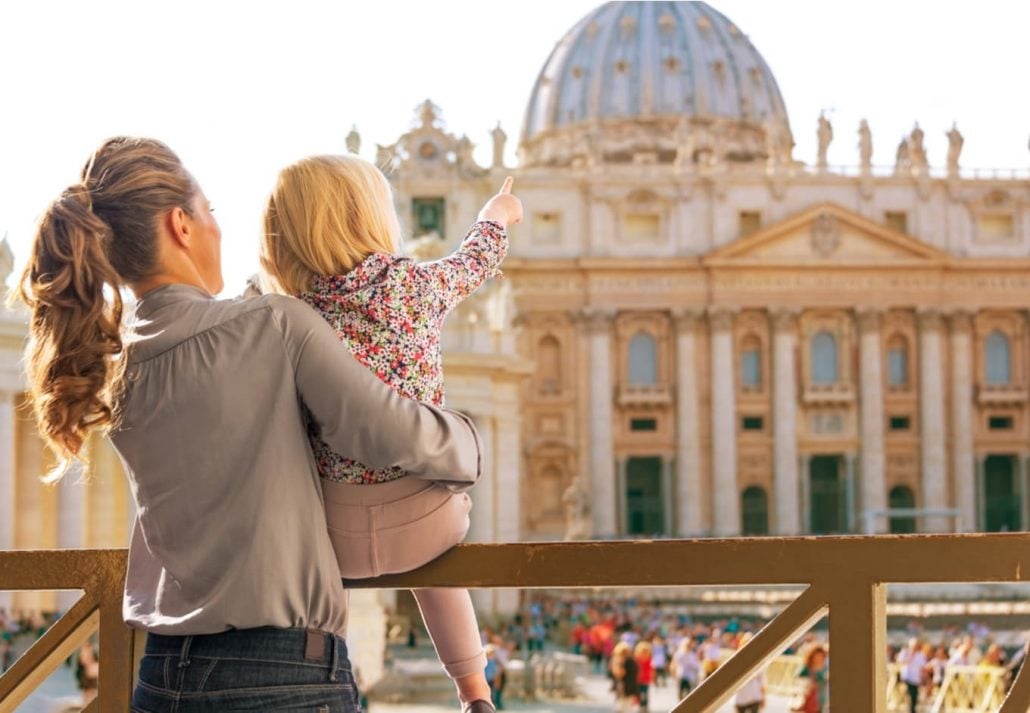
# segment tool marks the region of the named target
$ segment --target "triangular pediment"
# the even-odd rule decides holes
[[[899,265],[907,264],[929,266],[946,263],[948,254],[909,235],[895,231],[836,204],[823,203],[712,251],[702,261],[709,266],[754,265],[842,266]]]

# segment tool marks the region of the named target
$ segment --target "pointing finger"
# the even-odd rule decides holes
[[[505,179],[505,180],[499,192],[501,194],[507,194],[511,192],[513,182],[513,178],[510,176]]]

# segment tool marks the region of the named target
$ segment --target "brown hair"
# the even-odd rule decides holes
[[[195,182],[169,147],[153,139],[118,137],[103,142],[83,168],[80,182],[66,189],[44,212],[35,230],[30,257],[18,287],[20,296],[32,311],[27,356],[30,401],[42,436],[58,457],[61,464],[45,480],[58,480],[78,455],[91,429],[114,425],[117,394],[124,365],[121,331],[122,303],[119,288],[152,275],[157,263],[159,218],[165,211],[178,206],[188,212],[196,190]]]
[[[314,276],[345,274],[372,253],[396,253],[400,246],[400,231],[389,183],[381,171],[372,164],[354,155],[320,155],[303,159],[282,169],[266,206],[260,262],[265,276],[271,278],[273,290],[293,295],[309,290]]]

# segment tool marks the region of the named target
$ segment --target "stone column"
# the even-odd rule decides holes
[[[799,458],[800,483],[799,494],[802,527],[804,533],[809,533],[811,529],[810,485],[810,475],[809,471],[811,456],[807,454],[803,454]]]
[[[80,463],[74,463],[58,484],[58,506],[57,545],[59,549],[80,549],[85,546],[86,530],[86,518],[87,484],[85,480],[85,467]],[[67,611],[82,596],[76,591],[58,591],[57,596],[57,606],[60,611]]]
[[[957,507],[960,511],[959,530],[971,533],[977,529],[976,488],[973,448],[973,368],[972,313],[961,311],[952,315],[950,341],[951,375],[951,451]]]
[[[946,466],[944,404],[941,344],[942,319],[939,310],[926,309],[919,312],[920,350],[920,395],[922,480],[923,507],[935,509],[948,507],[948,487]],[[944,517],[928,517],[924,519],[926,532],[943,532],[948,530],[949,520]]]
[[[701,464],[701,439],[696,351],[697,329],[701,313],[696,310],[684,310],[673,314],[676,335],[677,353],[677,444],[676,467],[676,498],[677,512],[676,535],[683,537],[695,537],[703,534],[703,494]]]
[[[587,314],[587,327],[589,346],[590,398],[589,402],[590,416],[589,424],[590,448],[589,462],[594,536],[609,537],[616,535],[617,521],[612,425],[613,419],[612,336],[613,314],[610,310],[593,310]]]
[[[675,504],[673,494],[673,464],[669,458],[663,458],[662,463],[662,481],[661,490],[663,505],[663,529],[662,534],[667,537],[672,535],[675,531]]]
[[[15,508],[16,486],[16,446],[14,394],[0,387],[0,551],[13,550],[15,546]],[[0,609],[10,611],[13,603],[13,593],[9,591],[0,591]]]
[[[776,310],[772,315],[774,332],[773,341],[773,383],[774,485],[776,532],[780,535],[796,535],[801,533],[797,437],[797,391],[795,358],[797,339],[797,312],[793,310]]]
[[[711,332],[712,436],[713,471],[713,535],[718,536],[728,536],[739,535],[741,526],[737,470],[737,459],[734,356],[733,331],[733,311],[723,308],[714,308],[708,313]]]
[[[880,311],[867,309],[858,312],[860,355],[860,444],[861,495],[859,505],[861,509],[863,528],[866,521],[865,512],[886,509],[885,452],[885,430]],[[888,523],[885,517],[877,517],[871,521],[872,531],[868,534],[888,532]]]

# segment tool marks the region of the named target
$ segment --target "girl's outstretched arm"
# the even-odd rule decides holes
[[[518,198],[511,194],[512,179],[508,177],[499,193],[490,199],[480,212],[477,222],[472,226],[458,249],[448,257],[432,262],[415,265],[413,269],[435,298],[435,305],[441,318],[472,293],[485,281],[499,274],[498,267],[508,251],[507,225],[520,223],[522,216],[522,205]]]

